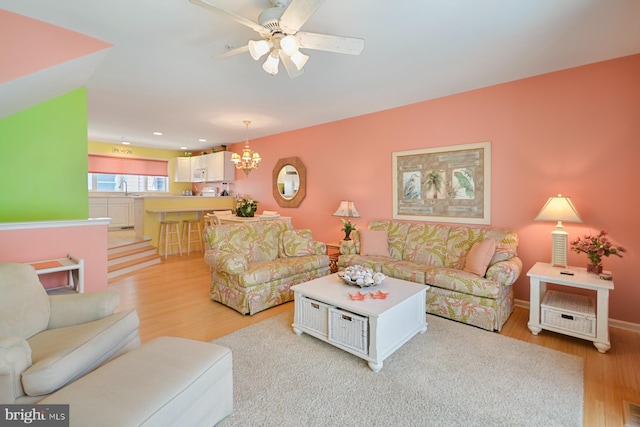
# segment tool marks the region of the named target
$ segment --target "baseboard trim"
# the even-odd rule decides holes
[[[640,324],[633,323],[614,319],[609,319],[609,325],[612,327],[620,328],[621,329],[625,329],[637,332],[640,332]]]
[[[640,324],[633,323],[615,319],[609,318],[609,326],[633,331],[640,332]],[[528,309],[531,307],[529,301],[516,299],[514,301],[516,306]]]

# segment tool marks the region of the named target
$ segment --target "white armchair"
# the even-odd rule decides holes
[[[0,268],[0,403],[6,404],[21,403],[34,403],[86,374],[106,362],[140,345],[139,329],[139,319],[134,309],[113,314],[119,303],[119,295],[114,291],[69,295],[48,296],[34,269],[27,264],[3,263]]]

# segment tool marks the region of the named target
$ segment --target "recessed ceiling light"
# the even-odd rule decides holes
[[[207,140],[203,138],[202,138],[197,141],[201,142],[207,142]]]
[[[124,141],[122,141],[122,144],[125,145],[130,145],[130,142]]]
[[[180,147],[181,150],[185,150],[188,148],[185,146]]]
[[[156,132],[153,132],[153,135],[159,136],[163,135],[163,133],[158,131],[154,131]]]

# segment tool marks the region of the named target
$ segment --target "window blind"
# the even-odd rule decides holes
[[[157,160],[137,158],[129,158],[89,154],[88,159],[88,173],[95,173],[131,175],[156,176],[168,176],[168,160]]]

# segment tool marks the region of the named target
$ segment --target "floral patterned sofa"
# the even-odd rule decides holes
[[[352,241],[341,241],[338,265],[340,269],[352,265],[362,265],[383,273],[388,276],[430,285],[427,295],[427,312],[489,330],[500,330],[513,310],[514,300],[512,286],[521,273],[523,263],[517,256],[518,234],[513,231],[483,227],[461,226],[452,226],[430,223],[414,223],[386,220],[378,220],[370,222],[368,230],[383,231],[382,236],[386,236],[388,253],[382,254],[364,246],[362,238],[372,233],[368,231],[354,232]],[[492,247],[490,252],[484,252],[486,273],[469,272],[467,258],[477,241],[479,246]]]
[[[210,293],[211,298],[236,310],[243,314],[253,314],[279,304],[293,300],[292,286],[330,273],[329,260],[324,243],[313,241],[310,230],[293,230],[289,221],[261,221],[252,223],[221,225],[205,228],[204,235],[208,247],[204,257],[205,261],[211,268],[211,278]]]

